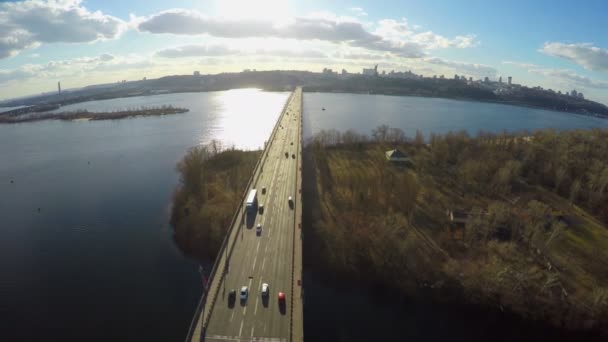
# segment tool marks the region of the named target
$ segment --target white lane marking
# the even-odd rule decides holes
[[[256,295],[256,302],[254,310],[254,317],[257,313],[257,311],[259,299]]]
[[[234,316],[234,310],[233,310],[230,318],[230,322],[231,322]]]
[[[254,326],[252,326],[251,333],[251,335],[249,336],[253,337],[254,331]]]
[[[262,273],[264,271],[265,261],[266,258],[264,257],[261,269]]]
[[[211,340],[234,341],[244,341],[251,340],[249,341],[268,342],[285,342],[288,340],[284,338],[272,337],[258,337],[249,339],[245,338],[245,339],[241,338],[238,336],[231,336],[211,335],[206,335],[204,340]]]
[[[241,336],[244,322],[244,320],[242,320],[240,326],[239,333],[239,337]]]

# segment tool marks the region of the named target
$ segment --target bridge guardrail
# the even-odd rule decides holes
[[[280,122],[284,115],[288,105],[293,97],[294,91],[290,95],[284,105],[281,113],[275,125],[261,156],[258,159],[251,175],[241,197],[240,203],[232,218],[229,228],[225,236],[219,251],[214,262],[213,266],[207,281],[208,287],[203,293],[200,300],[190,325],[188,334],[186,338],[186,342],[190,342],[191,341],[199,319],[201,314],[203,314],[207,300],[207,295],[210,291],[209,284],[213,284],[213,280],[217,271],[218,264],[222,257],[229,239],[233,231],[235,223],[241,211],[249,189],[256,174],[259,176],[258,171],[259,166],[266,160],[269,149]],[[201,336],[204,336],[206,327],[209,320],[209,315],[202,324]],[[217,291],[213,296],[209,310],[211,310],[213,307],[217,298]],[[236,241],[234,241],[230,250],[228,258],[231,256]],[[220,283],[225,275],[225,271],[221,273]],[[242,229],[240,223],[238,229]]]

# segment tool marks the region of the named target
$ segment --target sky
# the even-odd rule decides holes
[[[515,83],[564,91],[578,90],[588,98],[608,104],[608,1],[516,0],[503,1],[489,0],[381,0],[326,1],[264,0],[153,0],[141,1],[109,0],[29,0],[25,1],[0,1],[0,100],[56,90],[59,80],[64,89],[96,84],[191,73],[196,70],[204,74],[241,71],[245,69],[268,70],[306,70],[319,72],[324,68],[357,72],[377,64],[379,70],[410,71],[427,76],[439,75],[497,79],[512,76]]]

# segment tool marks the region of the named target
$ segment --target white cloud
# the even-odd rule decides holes
[[[106,15],[99,11],[91,12],[83,7],[80,0],[49,0],[43,1],[29,0],[18,2],[0,3],[0,58],[4,58],[18,54],[22,50],[38,46],[42,43],[55,43],[59,42],[76,43],[90,42],[102,39],[116,38],[126,27],[125,23],[121,20],[112,16]]]
[[[559,69],[547,68],[534,64],[509,61],[504,61],[503,64],[511,65],[526,69],[527,72],[538,75],[548,77],[559,83],[559,85],[571,88],[576,87],[581,87],[595,89],[608,89],[608,81],[593,79],[579,74],[572,70],[566,69]]]
[[[496,68],[487,65],[447,60],[435,57],[425,58],[424,62],[429,64],[441,66],[449,68],[451,71],[459,74],[463,74],[467,76],[482,77],[489,76],[487,77],[495,76],[497,72]]]
[[[234,55],[245,56],[259,55],[292,58],[296,57],[301,58],[324,58],[328,56],[319,50],[307,49],[270,48],[248,48],[236,49],[223,45],[216,44],[210,45],[200,44],[202,45],[186,45],[160,50],[154,54],[159,57],[171,58],[194,57],[232,56]]]
[[[547,42],[540,50],[541,52],[551,56],[559,57],[569,60],[578,64],[589,70],[608,71],[608,49],[604,49],[596,47],[589,43],[584,43],[568,44],[556,42]]]
[[[40,79],[68,77],[96,71],[124,69],[138,67],[142,66],[141,62],[146,60],[142,58],[134,56],[120,57],[116,57],[110,54],[105,53],[95,57],[82,57],[65,60],[58,60],[40,64],[25,64],[13,70],[0,70],[0,84],[12,81],[22,81],[35,78]]]
[[[352,7],[348,9],[356,16],[367,16],[368,14],[360,7]]]
[[[156,56],[168,58],[194,57],[211,56],[223,56],[232,55],[239,52],[225,46],[219,45],[185,45],[176,47],[164,49],[156,52]]]
[[[383,20],[378,23],[378,28],[374,31],[368,30],[364,24],[351,17],[339,17],[327,12],[319,12],[306,16],[289,18],[280,23],[276,23],[269,20],[245,19],[231,19],[210,17],[196,11],[181,9],[172,9],[147,17],[132,18],[132,23],[139,31],[159,34],[163,33],[187,35],[201,35],[206,34],[214,37],[227,38],[235,38],[270,37],[308,41],[312,40],[330,42],[379,51],[390,52],[398,56],[412,58],[419,58],[426,55],[426,50],[446,47],[463,48],[473,47],[476,43],[474,35],[462,35],[451,39],[429,32],[417,33],[415,29],[409,27],[405,21]]]

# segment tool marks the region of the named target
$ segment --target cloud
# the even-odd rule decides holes
[[[354,18],[348,17],[339,17],[327,12],[314,13],[310,15],[290,18],[278,23],[267,20],[247,19],[231,19],[210,17],[196,11],[181,9],[172,9],[146,17],[132,17],[132,25],[140,31],[158,34],[164,33],[186,35],[208,35],[221,38],[252,38],[257,37],[323,41],[379,51],[389,52],[401,57],[418,58],[425,56],[428,49],[452,47],[459,48],[474,47],[476,43],[474,35],[457,36],[451,39],[429,32],[418,33],[404,21],[384,20],[379,22],[377,30],[372,32],[366,29],[365,25]]]
[[[39,46],[42,43],[55,43],[59,42],[74,43],[92,42],[101,39],[109,39],[117,37],[126,27],[123,21],[112,16],[106,15],[99,11],[91,12],[82,6],[80,0],[48,0],[44,1],[28,0],[29,1],[0,3],[0,58],[12,57],[25,49]]]
[[[202,45],[185,45],[161,50],[156,52],[155,55],[159,57],[171,58],[194,57],[208,57],[231,56],[237,55],[242,56],[260,55],[292,58],[296,57],[301,58],[324,58],[328,56],[321,51],[309,49],[275,49],[244,49],[238,50],[222,45]]]
[[[214,56],[222,56],[233,55],[239,52],[224,46],[218,45],[185,45],[180,47],[169,48],[158,51],[155,55],[160,57],[171,58],[191,57]]]
[[[564,69],[539,68],[527,70],[532,73],[555,78],[575,86],[597,89],[608,89],[608,82],[606,81],[592,79],[578,74],[572,70]]]
[[[352,7],[348,9],[356,16],[367,16],[368,14],[360,7]]]
[[[110,54],[105,53],[95,57],[82,57],[65,60],[58,60],[40,64],[25,64],[13,70],[0,70],[0,83],[5,83],[11,81],[21,81],[34,78],[51,78],[64,77],[74,75],[79,75],[86,72],[132,68],[135,66],[141,66],[141,58],[127,57],[116,57]]]
[[[589,70],[608,71],[608,49],[604,49],[596,47],[589,43],[584,43],[568,44],[556,42],[547,42],[539,51],[545,54],[566,59],[578,64]]]
[[[570,87],[575,86],[596,89],[608,89],[608,81],[598,80],[581,75],[572,70],[566,69],[561,69],[545,68],[535,64],[509,61],[505,61],[501,63],[504,64],[511,65],[526,69],[530,73],[549,77]]]
[[[476,77],[491,76],[495,76],[497,72],[496,68],[486,65],[473,63],[469,63],[447,60],[435,57],[425,58],[424,62],[435,65],[443,66],[467,75],[472,75]]]

